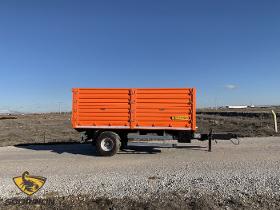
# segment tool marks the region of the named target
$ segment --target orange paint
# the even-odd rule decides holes
[[[74,88],[73,93],[72,126],[75,128],[104,128],[109,127],[113,129],[148,129],[191,130],[196,131],[196,90],[193,88],[114,88]]]

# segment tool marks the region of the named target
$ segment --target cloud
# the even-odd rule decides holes
[[[237,87],[237,86],[232,84],[229,84],[225,85],[225,88],[230,89],[233,90],[231,89],[236,89]]]

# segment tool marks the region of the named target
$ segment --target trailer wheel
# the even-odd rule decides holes
[[[104,131],[98,136],[95,143],[96,143],[96,149],[98,154],[102,156],[112,156],[117,153],[120,147],[120,137],[117,133],[109,131]]]

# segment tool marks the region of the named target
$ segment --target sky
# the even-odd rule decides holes
[[[60,105],[63,111],[71,111],[71,88],[76,87],[197,87],[197,107],[249,104],[261,105],[270,104],[280,104],[280,1],[276,0],[115,0],[85,1],[79,0],[0,0],[0,87],[1,91],[0,110],[10,110],[26,112],[41,112],[58,111]]]

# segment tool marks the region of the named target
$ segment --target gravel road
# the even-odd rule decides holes
[[[218,144],[213,144],[213,152],[207,152],[207,142],[201,142],[195,141],[191,144],[180,144],[176,149],[165,145],[149,145],[136,146],[132,143],[129,150],[119,153],[112,157],[98,157],[90,144],[37,145],[0,147],[0,203],[6,200],[27,198],[14,184],[11,178],[20,175],[27,170],[32,175],[43,176],[47,178],[46,184],[32,198],[43,198],[67,196],[86,196],[91,199],[100,198],[125,200],[129,199],[144,202],[156,201],[165,205],[159,206],[149,203],[155,208],[184,208],[185,200],[203,199],[207,208],[261,208],[280,209],[280,137],[268,137],[264,138],[243,138],[237,147],[228,141],[219,141]]]

